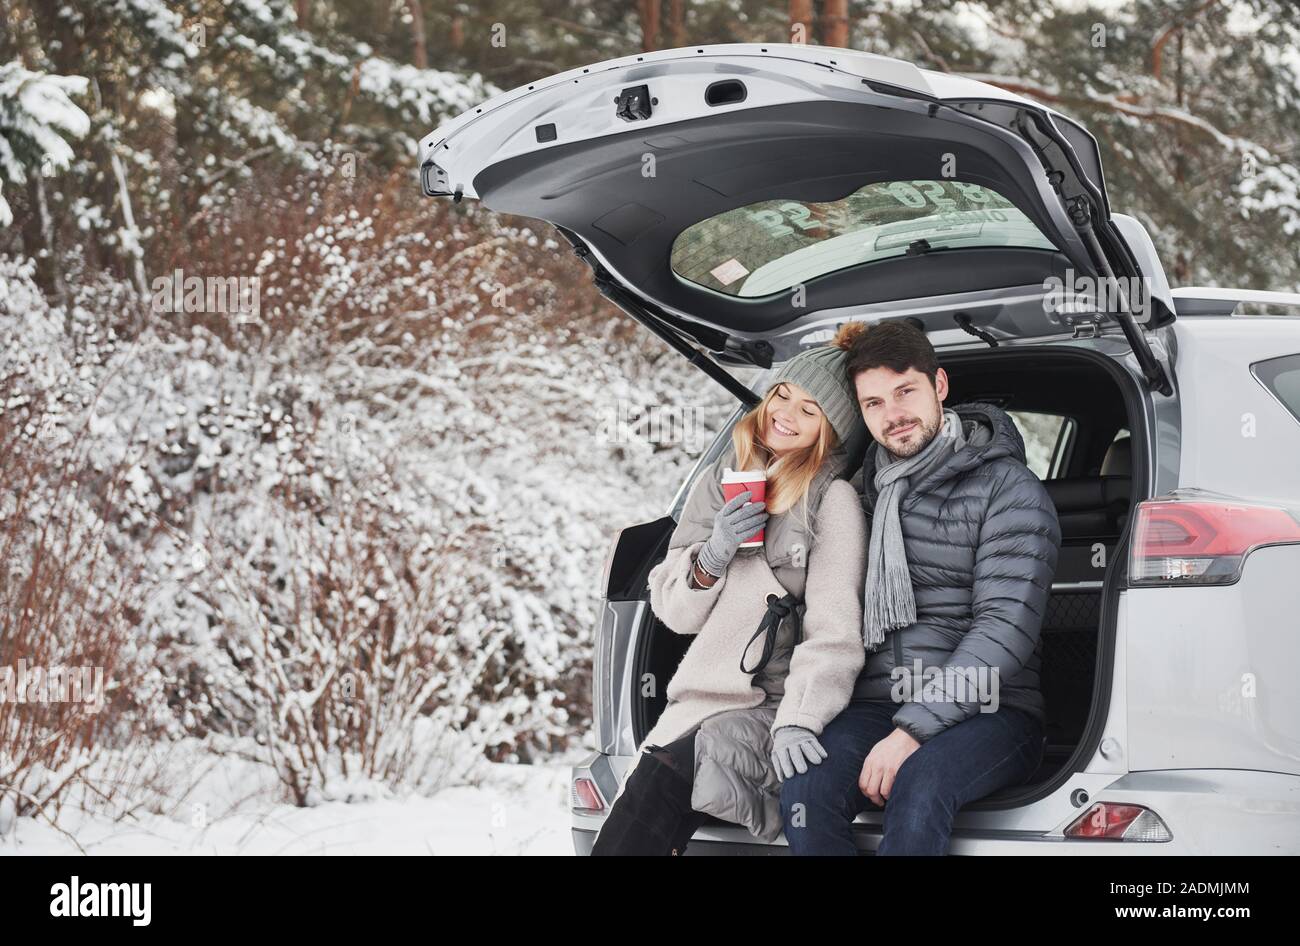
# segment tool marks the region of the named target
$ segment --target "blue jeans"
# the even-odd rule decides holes
[[[1043,753],[1043,726],[1030,713],[1005,705],[993,713],[980,713],[943,731],[920,746],[899,769],[884,809],[884,834],[876,854],[940,855],[947,853],[954,815],[962,806],[1007,786],[1023,783],[1036,771]],[[781,784],[781,806],[790,853],[798,855],[857,854],[851,826],[858,812],[876,807],[857,787],[864,760],[875,744],[896,729],[891,719],[899,706],[891,701],[853,701],[827,725],[819,738],[829,757]]]

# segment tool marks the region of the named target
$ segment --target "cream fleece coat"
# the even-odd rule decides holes
[[[771,732],[784,725],[802,726],[816,734],[846,706],[865,658],[862,636],[862,598],[866,564],[867,530],[859,495],[848,481],[837,478],[826,487],[814,524],[815,540],[807,554],[803,588],[787,588],[778,580],[761,549],[740,551],[720,579],[707,589],[692,588],[689,579],[693,559],[703,542],[672,549],[648,576],[652,611],[674,632],[696,636],[666,688],[667,706],[640,746],[620,785],[619,794],[647,745],[664,745],[699,727],[692,807],[747,827],[759,840],[772,841],[780,834],[779,783],[770,765]],[[806,605],[802,641],[789,653],[788,672],[778,707],[764,706],[768,692],[739,667],[742,653],[767,611],[766,596],[801,591]],[[753,666],[762,643],[756,640],[746,655],[746,665]],[[774,654],[770,666],[783,665],[782,654]]]

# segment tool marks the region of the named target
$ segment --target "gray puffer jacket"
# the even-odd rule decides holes
[[[900,505],[900,520],[916,605],[916,623],[886,634],[885,642],[868,655],[853,690],[853,699],[897,700],[891,672],[897,665],[911,671],[918,660],[923,668],[974,668],[977,673],[997,670],[997,697],[1001,706],[1015,706],[1044,719],[1044,706],[1039,686],[1041,624],[1062,540],[1055,507],[1041,482],[1025,465],[1024,441],[1010,417],[996,406],[970,402],[953,408],[961,416],[969,444],[936,470],[912,485]],[[894,724],[922,742],[981,711],[977,696],[950,672],[925,681],[924,698],[914,692],[893,717]],[[876,499],[874,449],[869,449],[863,467],[853,483],[861,489],[869,525]]]

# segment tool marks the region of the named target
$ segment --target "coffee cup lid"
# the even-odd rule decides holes
[[[767,477],[765,470],[735,471],[726,466],[723,473],[721,482],[726,483],[745,482],[766,481]]]

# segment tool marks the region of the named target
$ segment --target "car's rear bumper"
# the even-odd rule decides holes
[[[1151,855],[1300,854],[1300,777],[1282,773],[1224,769],[1143,771],[1122,775],[1078,774],[1033,807],[1052,805],[1036,815],[1057,821],[1051,828],[1031,830],[1031,808],[959,813],[949,849],[953,855],[1017,855],[1146,856]],[[1066,801],[1076,787],[1087,782],[1089,801],[1142,805],[1160,817],[1172,832],[1172,840],[1158,842],[1066,839],[1062,832],[1090,806],[1078,807]],[[699,829],[687,848],[687,855],[783,855],[789,852],[783,835],[771,844],[759,843],[742,827],[713,820]],[[604,813],[573,810],[571,823],[576,854],[589,854]],[[882,837],[879,811],[862,814],[852,828],[860,854],[873,854]],[[573,769],[574,776],[595,777],[607,805],[612,796],[610,758],[597,754]]]

